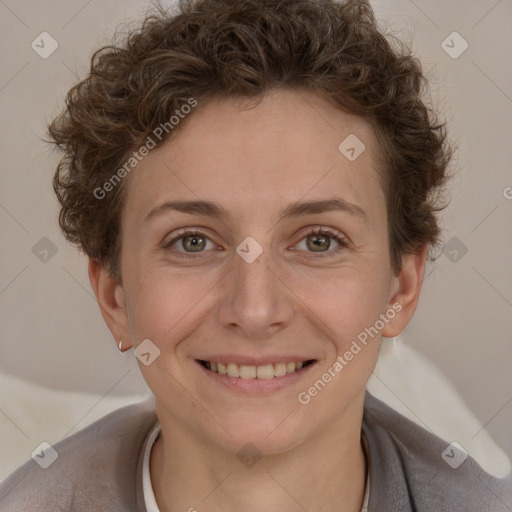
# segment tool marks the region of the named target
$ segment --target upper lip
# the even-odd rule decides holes
[[[253,356],[229,354],[222,354],[218,355],[206,356],[197,360],[220,363],[233,363],[246,366],[261,366],[278,363],[303,362],[314,360],[314,358],[310,357],[291,354],[282,354],[262,356]]]

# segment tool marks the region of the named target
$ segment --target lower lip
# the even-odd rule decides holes
[[[292,386],[304,377],[309,374],[310,369],[316,364],[316,361],[307,365],[299,370],[295,370],[293,373],[287,374],[281,377],[274,377],[270,379],[245,379],[238,377],[231,377],[214,372],[209,370],[196,360],[196,362],[202,371],[210,380],[236,392],[252,394],[270,394],[283,388]]]

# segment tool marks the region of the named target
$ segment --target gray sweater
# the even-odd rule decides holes
[[[47,469],[43,469],[32,459],[20,467],[0,485],[0,512],[111,511],[146,512],[142,488],[142,458],[148,433],[157,422],[152,402],[144,402],[118,409],[84,429],[54,445],[58,458]],[[512,477],[500,480],[488,475],[470,456],[459,465],[458,454],[448,444],[402,416],[367,393],[363,421],[363,429],[369,442],[370,474],[370,489],[369,512],[512,512]]]

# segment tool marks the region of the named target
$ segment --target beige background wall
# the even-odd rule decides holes
[[[452,204],[444,219],[447,248],[426,280],[419,311],[404,334],[405,341],[436,363],[454,384],[474,412],[508,454],[512,456],[512,370],[512,174],[511,169],[512,81],[509,60],[512,43],[512,2],[508,0],[435,1],[429,0],[381,0],[373,2],[378,18],[413,42],[413,46],[434,84],[434,91],[448,118],[451,135],[459,145],[455,163],[459,173],[452,185]],[[119,354],[101,318],[88,282],[85,259],[65,243],[58,229],[56,203],[50,184],[57,158],[42,141],[45,124],[57,112],[65,94],[78,75],[84,76],[92,50],[107,41],[118,23],[140,17],[148,3],[143,1],[55,0],[46,2],[2,0],[0,4],[1,69],[0,88],[1,129],[0,218],[2,249],[0,276],[0,370],[53,388],[117,394],[137,392],[145,388],[132,356]],[[468,44],[468,49],[457,58],[450,57],[440,44],[456,30]],[[39,41],[39,53],[50,50],[50,39],[45,39],[44,49],[37,36],[46,31],[59,43],[56,51],[44,60],[30,47],[33,40]],[[465,43],[457,36],[450,36],[444,44],[452,55],[459,53]]]

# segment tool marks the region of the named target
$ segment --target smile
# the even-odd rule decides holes
[[[283,377],[288,374],[292,374],[313,363],[315,360],[310,360],[298,362],[279,363],[269,364],[258,366],[244,365],[240,365],[236,363],[227,363],[204,361],[199,361],[206,369],[223,376],[245,379],[272,379],[278,377]]]

